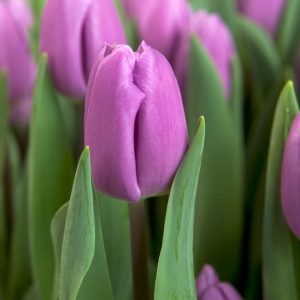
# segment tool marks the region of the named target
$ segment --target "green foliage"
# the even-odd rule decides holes
[[[47,58],[44,54],[40,60],[33,99],[33,105],[30,129],[29,164],[29,227],[30,249],[32,268],[35,286],[39,297],[46,300],[50,299],[51,295],[54,272],[54,259],[50,234],[50,224],[53,217],[58,208],[69,199],[73,175],[73,167],[72,154],[64,128],[61,114],[59,109],[57,97],[47,70]]]
[[[296,294],[296,288],[294,279],[293,260],[293,249],[289,231],[284,219],[281,207],[280,198],[280,186],[281,166],[285,141],[293,120],[299,109],[298,106],[292,83],[288,82],[280,95],[274,118],[269,149],[267,169],[265,197],[263,232],[263,272],[264,294],[264,299],[269,300],[291,299],[292,300],[297,299]]]
[[[205,134],[205,124],[203,116],[199,122],[196,134],[191,145],[178,170],[172,185],[167,209],[163,239],[162,247],[159,259],[155,287],[155,294],[154,298],[157,300],[170,299],[196,299],[195,276],[194,272],[193,251],[194,220],[196,196],[203,151]]]

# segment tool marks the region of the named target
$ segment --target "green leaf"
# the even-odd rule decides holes
[[[8,125],[8,116],[9,108],[8,93],[7,82],[6,73],[2,72],[0,72],[0,177],[2,178],[3,169],[4,165],[5,151],[6,140]]]
[[[2,182],[4,168],[5,158],[5,154],[7,141],[8,121],[9,107],[8,94],[6,72],[0,72],[0,288],[4,288],[6,277],[6,267],[7,263],[6,252],[6,242],[7,238],[6,231],[6,221],[4,201],[4,190]]]
[[[89,150],[87,147],[83,152],[80,159],[75,176],[73,187],[68,207],[66,218],[61,255],[59,277],[58,290],[59,299],[64,300],[75,300],[80,287],[85,276],[93,260],[95,249],[95,226],[93,202],[93,193],[91,177]]]
[[[9,277],[8,287],[9,299],[20,299],[26,289],[29,285],[31,281],[30,259],[29,254],[28,231],[28,169],[26,164],[23,169],[19,171],[17,178],[13,181],[14,191],[13,189],[14,205],[14,222],[12,232],[10,254],[10,261],[8,279]],[[10,156],[13,152],[12,147],[18,146],[13,144],[10,147]]]
[[[285,141],[293,120],[299,109],[292,82],[288,82],[284,88],[279,98],[274,118],[269,149],[267,168],[265,196],[265,201],[263,225],[263,279],[264,299],[268,300],[291,299],[297,299],[296,294],[296,288],[294,279],[293,260],[293,251],[289,231],[283,217],[280,200],[280,188],[281,166]]]
[[[33,275],[37,292],[40,298],[44,300],[50,299],[52,288],[54,272],[54,256],[51,242],[50,229],[51,220],[59,207],[69,199],[73,176],[73,165],[72,154],[64,128],[62,117],[60,111],[56,94],[46,67],[47,58],[46,55],[42,55],[39,65],[33,99],[33,105],[30,129],[29,166],[29,228],[30,250]]]
[[[196,294],[193,255],[193,244],[194,222],[196,195],[203,152],[205,133],[205,125],[204,118],[201,116],[195,137],[178,170],[172,185],[167,209],[162,247],[159,259],[155,287],[155,299],[196,299]]]
[[[195,123],[197,115],[204,115],[207,124],[205,149],[203,155],[203,160],[197,197],[199,198],[196,205],[195,244],[195,265],[197,273],[205,263],[210,263],[217,269],[222,279],[229,281],[236,279],[241,253],[241,242],[243,227],[243,152],[240,131],[236,124],[234,111],[230,103],[225,100],[224,95],[216,69],[208,55],[197,40],[193,37],[191,45],[188,94],[186,109],[187,119],[190,133]]]
[[[56,271],[56,277],[52,299],[58,299],[58,288],[60,293],[59,299],[96,299],[101,296],[104,299],[113,299],[112,291],[106,257],[99,214],[99,204],[94,200],[91,190],[91,176],[90,172],[88,150],[85,150],[79,163],[70,202],[62,206],[54,216],[51,226],[51,231],[55,255]],[[69,226],[70,230],[65,226]]]
[[[96,196],[99,203],[102,228],[104,241],[111,280],[114,293],[114,298],[119,300],[132,299],[132,280],[131,257],[130,225],[128,203],[97,192]]]
[[[280,71],[280,59],[274,44],[270,36],[258,26],[244,17],[239,17],[236,24],[237,42],[243,63],[249,71],[253,87],[255,93],[260,93],[271,86],[277,78]]]
[[[300,42],[300,33],[299,35],[300,21],[299,15],[300,7],[300,0],[286,0],[284,12],[279,29],[278,34],[276,38],[280,54],[283,60],[288,63],[295,64],[298,57]]]

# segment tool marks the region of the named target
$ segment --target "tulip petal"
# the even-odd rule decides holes
[[[202,270],[200,274],[198,276],[196,284],[197,292],[197,296],[200,297],[205,291],[205,290],[211,286],[215,285],[219,282],[219,278],[216,272],[213,267],[209,265],[205,265]]]
[[[281,202],[285,218],[290,228],[299,240],[300,238],[300,224],[299,220],[300,212],[300,183],[299,185],[300,172],[300,113],[298,113],[294,120],[287,139],[285,147],[283,161],[282,165],[281,182]]]
[[[24,98],[31,97],[35,75],[35,65],[31,56],[27,38],[24,31],[15,20],[13,15],[7,2],[0,2],[0,45],[1,43],[0,52],[0,69],[6,69],[8,73],[9,97],[12,102],[16,102]]]
[[[141,195],[137,180],[135,157],[134,141],[136,116],[145,95],[134,85],[133,72],[135,64],[135,56],[129,46],[121,45],[112,49],[102,48],[103,53],[108,52],[103,58],[95,67],[90,78],[89,100],[87,101],[85,123],[85,144],[90,146],[93,178],[95,184],[98,189],[112,196],[133,201],[139,201]]]
[[[137,53],[136,64],[134,71],[134,82],[141,91],[145,94],[145,98],[142,103],[138,113],[135,127],[136,131],[135,136],[135,146],[137,173],[138,183],[143,197],[159,194],[168,191],[175,173],[188,145],[188,138],[187,129],[182,101],[177,81],[170,65],[162,54],[143,43],[142,43]]]
[[[47,2],[42,19],[41,28],[41,38],[40,45],[41,51],[47,52],[49,56],[49,67],[55,83],[59,90],[68,95],[75,98],[84,96],[86,85],[86,81],[84,76],[82,59],[84,54],[81,46],[82,40],[82,26],[87,12],[92,0],[52,0]]]
[[[203,294],[203,295],[198,298],[200,300],[242,300],[242,298],[238,293],[230,284],[226,283],[220,283],[220,284],[213,286],[212,286],[206,290]]]
[[[83,52],[85,56],[85,62],[84,60],[83,65],[86,81],[87,81],[90,71],[103,43],[114,44],[116,43],[121,44],[125,44],[126,42],[125,34],[120,20],[115,7],[113,1],[109,0],[103,0],[99,1],[92,1],[85,18],[85,24],[84,22],[82,41],[83,39]]]

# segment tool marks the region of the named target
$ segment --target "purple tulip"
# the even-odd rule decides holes
[[[275,35],[285,3],[285,0],[239,0],[238,5],[241,12],[245,15],[263,28],[269,33],[273,36]]]
[[[187,36],[183,36],[181,44],[174,66],[175,72],[183,90],[185,89],[188,65],[190,36],[194,34],[198,37],[200,42],[210,57],[215,66],[220,78],[221,83],[226,97],[229,101],[231,93],[231,81],[232,73],[231,66],[233,57],[235,53],[235,46],[230,32],[227,26],[217,14],[212,14],[202,10],[190,14],[190,29]]]
[[[300,184],[300,158],[299,154],[300,148],[300,113],[298,113],[294,120],[287,139],[285,147],[284,152],[281,175],[281,202],[285,219],[289,227],[298,239],[300,239]]]
[[[28,121],[30,114],[31,99],[35,76],[36,69],[35,64],[30,52],[28,36],[27,35],[28,23],[25,21],[28,16],[22,15],[23,9],[12,10],[16,7],[9,2],[11,1],[0,2],[0,69],[7,71],[8,81],[8,88],[12,121],[19,123]]]
[[[86,97],[85,118],[85,144],[90,147],[92,171],[95,186],[101,191],[115,197],[135,202],[147,197],[164,193],[169,190],[172,180],[188,145],[188,134],[183,105],[177,81],[170,65],[163,55],[149,46],[143,41],[137,51],[133,52],[129,46],[123,45],[111,46],[105,44],[90,75]]]
[[[197,299],[200,300],[240,300],[243,298],[239,294],[234,288],[234,287],[227,283],[220,282],[218,276],[213,267],[209,265],[205,265],[202,270],[198,277],[196,282],[197,294]]]
[[[49,61],[49,66],[55,85],[60,91],[68,96],[75,98],[80,98],[84,96],[90,71],[94,61],[104,42],[113,43],[125,43],[126,41],[122,26],[115,7],[112,0],[48,0],[42,17],[40,50],[48,53]]]
[[[137,0],[122,0],[125,10],[130,17],[135,21],[140,38],[152,47],[160,51],[171,63],[173,55],[176,50],[182,29],[186,27],[190,10],[186,0],[149,0],[145,1]]]

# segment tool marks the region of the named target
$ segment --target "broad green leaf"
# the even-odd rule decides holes
[[[252,88],[256,94],[260,93],[257,97],[261,96],[261,92],[273,85],[280,72],[280,59],[274,44],[269,35],[259,27],[243,16],[237,18],[236,28],[237,38],[237,43],[244,65],[249,71],[251,78]]]
[[[282,18],[277,37],[277,42],[280,54],[283,60],[288,63],[295,64],[298,57],[300,42],[300,33],[299,35],[300,21],[299,15],[300,9],[300,0],[286,0],[285,5],[284,13]]]
[[[199,198],[196,205],[195,234],[195,272],[199,271],[205,263],[210,263],[217,269],[222,279],[229,281],[236,279],[241,253],[241,242],[243,227],[243,151],[240,132],[235,120],[234,111],[229,102],[225,100],[224,95],[216,69],[205,50],[201,46],[197,39],[193,37],[191,45],[189,75],[188,96],[186,104],[186,112],[189,129],[191,133],[198,115],[204,115],[207,124],[205,149],[203,155],[203,160],[197,197]]]
[[[14,189],[13,193],[14,201],[14,222],[12,230],[9,271],[8,278],[9,278],[8,287],[9,299],[21,299],[21,297],[31,282],[31,276],[29,252],[28,233],[28,169],[26,164],[23,169],[19,172],[17,177],[13,182]],[[10,154],[14,153],[10,146]]]
[[[51,231],[54,249],[56,266],[56,276],[53,293],[53,300],[58,298],[58,289],[60,286],[60,293],[69,293],[63,296],[58,299],[97,299],[101,296],[104,299],[113,299],[112,291],[106,257],[99,214],[99,204],[94,200],[90,190],[91,180],[90,168],[84,172],[84,167],[87,168],[87,153],[84,153],[77,171],[77,179],[75,179],[71,198],[70,202],[61,207],[55,215],[51,225]],[[67,253],[62,246],[67,244],[66,240],[73,241],[73,245],[69,245]],[[68,222],[73,222],[72,233],[65,228]],[[66,267],[65,275],[62,274],[63,263],[67,264]],[[85,213],[83,209],[85,205],[85,210],[89,209],[89,214]],[[94,236],[94,247],[90,244]],[[74,265],[74,261],[82,266]],[[65,278],[63,284],[61,281],[63,277]],[[91,227],[91,223],[94,223],[94,228]],[[81,271],[75,270],[81,267]],[[72,200],[75,204],[71,206]],[[90,245],[89,250],[86,245]],[[91,215],[91,208],[93,212]]]
[[[60,300],[75,300],[83,280],[92,262],[95,251],[95,225],[93,201],[93,193],[91,177],[89,149],[87,147],[83,152],[79,161],[75,176],[71,195],[68,207],[65,224],[60,263],[58,286],[58,294]]]
[[[130,226],[128,203],[97,192],[97,197],[101,219],[102,228],[104,241],[111,281],[115,299],[118,300],[132,299],[132,281],[131,258],[131,249]]]
[[[201,117],[198,126],[194,139],[183,160],[178,170],[172,185],[167,209],[162,247],[159,259],[155,287],[155,294],[154,299],[158,300],[177,299],[196,299],[195,277],[194,273],[193,250],[194,220],[196,196],[204,144],[205,132],[205,122],[203,117]]]
[[[284,220],[281,207],[280,198],[280,187],[281,165],[285,141],[287,137],[289,129],[295,116],[299,110],[292,83],[288,81],[281,94],[277,106],[274,118],[269,149],[267,168],[265,195],[265,201],[263,225],[263,289],[264,299],[269,300],[276,300],[287,299],[292,300],[297,299],[296,292],[293,269],[293,253],[289,230]]]
[[[72,154],[65,131],[60,111],[56,94],[46,67],[47,58],[46,55],[42,55],[40,61],[36,80],[36,84],[34,92],[32,114],[30,129],[29,166],[29,228],[30,250],[33,275],[38,296],[44,300],[50,299],[52,288],[54,272],[54,256],[51,242],[50,229],[51,220],[59,207],[69,199],[73,176],[73,165]]]

